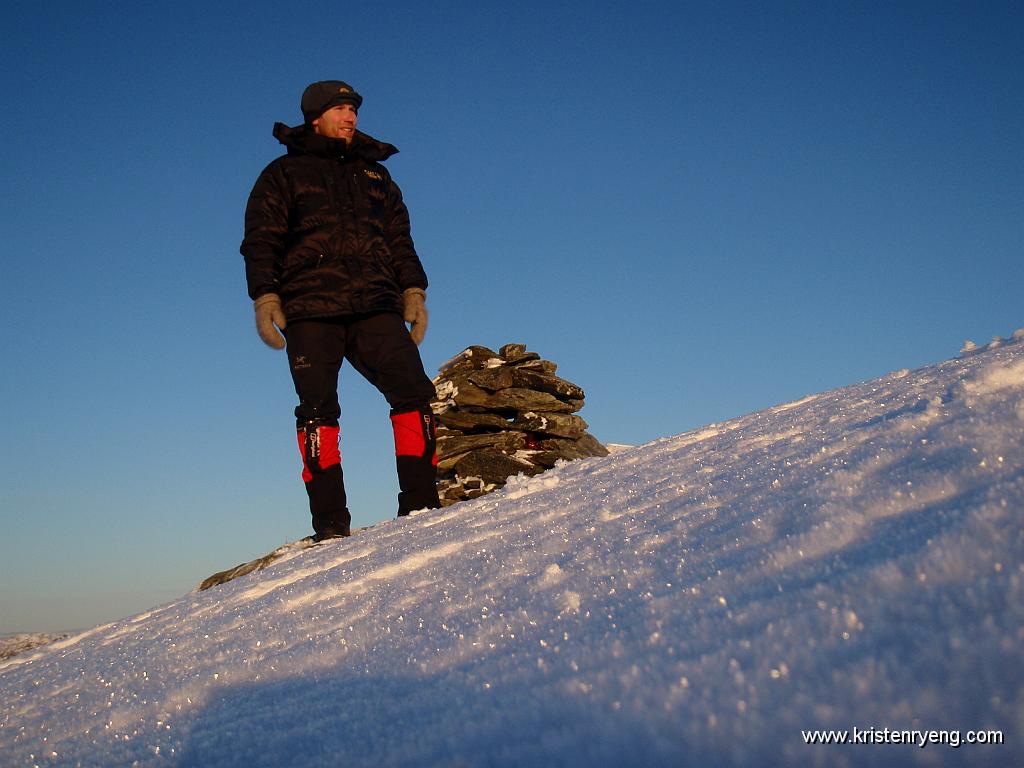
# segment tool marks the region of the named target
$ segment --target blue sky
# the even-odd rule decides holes
[[[421,350],[428,373],[469,344],[527,343],[588,392],[584,415],[601,441],[641,443],[816,392],[951,357],[968,337],[980,343],[1024,326],[1024,45],[1024,10],[1019,3],[445,3],[331,4],[88,2],[55,10],[21,1],[8,7],[0,35],[3,245],[3,460],[0,464],[0,632],[84,628],[178,596],[209,574],[309,532],[293,432],[294,395],[283,356],[264,347],[255,335],[239,249],[245,201],[258,172],[281,151],[270,133],[274,121],[298,124],[300,91],[314,79],[343,78],[365,95],[359,128],[402,149],[387,165],[405,193],[417,246],[430,278],[431,329]],[[394,515],[396,486],[387,405],[353,370],[342,373],[342,450],[355,524],[369,524]]]

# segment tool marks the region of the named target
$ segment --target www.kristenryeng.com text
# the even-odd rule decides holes
[[[866,728],[855,727],[850,730],[806,730],[800,732],[805,744],[838,745],[914,745],[922,749],[933,744],[957,749],[965,745],[1000,745],[1004,743],[1004,736],[1001,730],[972,730],[962,731],[958,729],[933,730],[921,729],[899,729],[870,727]]]

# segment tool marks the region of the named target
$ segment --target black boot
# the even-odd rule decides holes
[[[392,412],[391,417],[394,432],[396,451],[396,461],[400,490],[398,498],[398,516],[404,516],[415,510],[426,508],[440,508],[440,504],[436,484],[436,431],[435,418],[429,405],[416,410],[400,413]]]
[[[348,509],[339,449],[338,445],[339,429],[337,425],[310,421],[298,428],[298,440],[303,459],[303,479],[308,496],[315,541],[342,536],[350,535],[351,516]]]

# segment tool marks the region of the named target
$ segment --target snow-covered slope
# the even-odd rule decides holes
[[[1024,344],[1015,343],[913,372],[905,371],[511,483],[489,497],[379,525],[355,537],[301,552],[260,572],[0,664],[0,766],[505,766],[1021,764],[1024,717]],[[978,730],[1002,731],[1003,745],[887,744],[808,745],[802,730],[845,729],[849,738],[892,739],[884,729],[946,731],[946,740]]]

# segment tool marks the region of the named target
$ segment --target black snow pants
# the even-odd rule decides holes
[[[351,521],[345,491],[339,444],[339,419],[338,376],[345,359],[382,393],[390,406],[400,492],[398,496],[398,516],[405,515],[416,509],[440,507],[436,486],[436,424],[430,405],[435,396],[434,386],[424,371],[418,351],[401,316],[388,311],[365,315],[315,320],[299,320],[289,324],[286,330],[288,359],[299,404],[295,410],[298,443],[303,461],[302,475],[309,499],[313,527],[317,536],[348,535]]]

